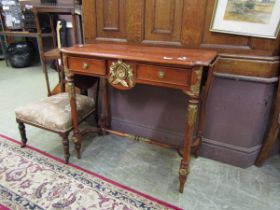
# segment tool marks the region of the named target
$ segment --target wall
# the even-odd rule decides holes
[[[140,0],[136,1],[122,0],[83,0],[83,6],[84,30],[86,43],[101,42],[124,42],[142,44],[162,45],[191,48],[204,48],[217,50],[220,54],[220,60],[215,66],[215,71],[218,73],[211,91],[207,106],[206,125],[201,153],[203,156],[243,167],[252,165],[259,151],[267,127],[275,86],[275,80],[278,76],[279,66],[279,51],[280,35],[275,40],[209,32],[215,1],[211,0],[190,1],[186,0]],[[186,99],[183,93],[174,90],[138,85],[133,90],[122,92],[111,89],[112,128],[177,145],[182,144],[185,123],[186,109]],[[244,75],[246,80],[238,81],[224,77],[223,74],[229,74],[233,79]]]

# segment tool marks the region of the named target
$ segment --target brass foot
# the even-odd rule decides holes
[[[181,193],[183,193],[184,189],[184,187],[187,177],[188,173],[189,173],[188,169],[184,168],[180,168],[179,173],[179,180],[180,184],[179,191]]]

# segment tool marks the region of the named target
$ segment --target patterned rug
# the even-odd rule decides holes
[[[114,210],[127,210],[180,209],[176,207],[129,188],[81,168],[72,164],[65,165],[62,160],[53,157],[43,152],[31,147],[21,149],[17,141],[0,134],[0,210],[5,209],[21,210],[26,209],[30,209],[34,210],[41,209],[64,209],[87,210],[91,209]]]

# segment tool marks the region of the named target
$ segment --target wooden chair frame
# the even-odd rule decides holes
[[[21,119],[16,118],[17,124],[18,122],[18,127],[20,132],[21,140],[21,148],[23,148],[26,146],[27,142],[26,132],[25,125],[26,124],[36,127],[41,128],[41,129],[56,133],[62,138],[62,140],[64,151],[64,155],[65,163],[68,164],[69,162],[70,155],[69,146],[69,137],[68,139],[69,134],[73,129],[73,127],[64,132],[60,132],[49,129],[35,124],[30,122],[19,120]],[[95,109],[87,115],[82,119],[78,122],[80,123],[85,120],[97,110]],[[76,141],[75,144],[75,148],[77,153],[77,157],[80,158],[80,156],[78,151],[80,150],[80,145],[76,144]],[[90,132],[99,132],[99,130],[97,127],[95,131],[90,130],[92,131]]]

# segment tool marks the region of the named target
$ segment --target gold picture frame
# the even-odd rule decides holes
[[[247,36],[267,38],[276,39],[278,35],[280,27],[280,0],[216,0],[214,10],[210,27],[210,31],[215,32],[224,33]]]

